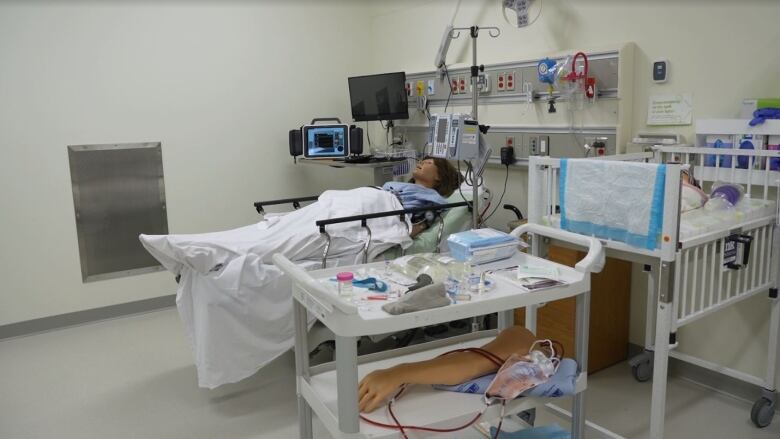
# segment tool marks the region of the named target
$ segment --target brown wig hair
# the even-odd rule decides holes
[[[433,160],[435,166],[437,170],[438,178],[433,187],[438,193],[444,197],[449,197],[460,186],[463,180],[461,173],[448,161],[446,159],[427,156],[421,160]],[[410,179],[409,182],[414,183],[414,179]]]

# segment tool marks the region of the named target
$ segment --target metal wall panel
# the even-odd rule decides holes
[[[142,246],[138,238],[139,234],[168,234],[161,147],[161,143],[144,143],[67,146],[69,157],[82,276],[83,281],[87,282],[161,270],[161,266]]]
[[[546,97],[548,85],[538,81],[537,66],[538,60],[530,60],[484,65],[484,71],[491,79],[490,91],[480,94],[480,105],[501,104],[511,102],[525,102],[528,96],[523,90],[522,82],[529,82],[533,87],[535,103]],[[406,73],[406,80],[412,93],[408,101],[411,108],[417,106],[417,82],[422,81],[423,89],[431,107],[443,106],[449,101],[449,105],[463,105],[463,102],[471,102],[472,96],[470,89],[470,67],[449,68],[447,76],[442,76],[436,71]],[[619,50],[596,53],[588,53],[589,61],[589,76],[596,78],[598,99],[613,99],[618,97],[619,60],[620,54]],[[513,73],[515,78],[514,89],[499,91],[497,85],[498,76],[502,73]],[[450,94],[450,81],[463,78],[467,84],[465,92]],[[428,91],[428,83],[433,84],[433,93]],[[558,102],[566,100],[562,98],[558,98]],[[559,62],[563,58],[554,58]],[[556,90],[555,95],[560,95]]]

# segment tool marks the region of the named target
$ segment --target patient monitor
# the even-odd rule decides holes
[[[349,154],[348,142],[349,138],[348,133],[349,125],[340,124],[336,125],[307,125],[303,127],[303,134],[302,139],[304,147],[303,152],[305,158],[314,159],[325,158],[344,157]]]
[[[289,145],[290,155],[294,157],[301,155],[308,159],[327,159],[344,158],[351,154],[360,154],[363,150],[363,129],[352,125],[342,124],[338,118],[314,118],[310,124],[289,131]],[[335,121],[335,124],[321,124],[317,122]]]

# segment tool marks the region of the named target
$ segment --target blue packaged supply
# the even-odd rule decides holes
[[[470,262],[473,264],[480,264],[508,258],[516,252],[519,241],[516,237],[494,229],[487,228],[483,229],[475,229],[450,235],[448,239],[448,244],[452,257],[458,261],[463,262]]]

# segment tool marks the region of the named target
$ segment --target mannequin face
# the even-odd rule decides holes
[[[412,175],[416,183],[424,187],[433,188],[439,180],[438,170],[432,159],[426,159],[426,160],[419,161]]]

